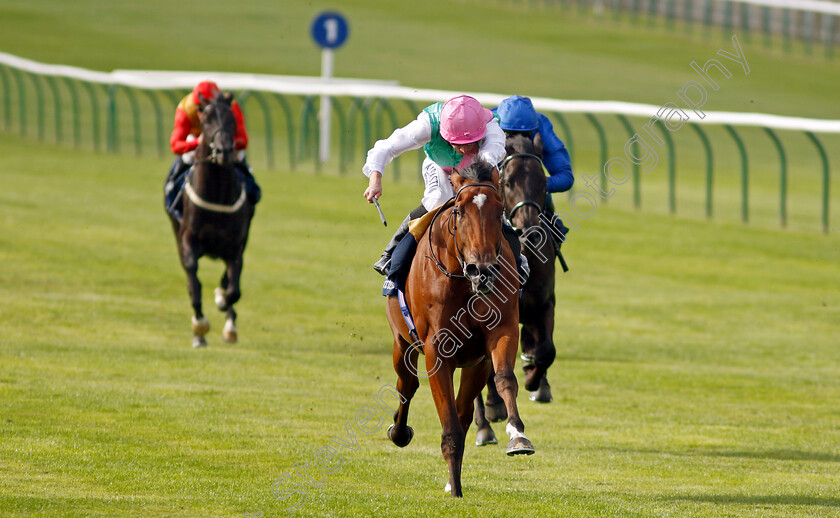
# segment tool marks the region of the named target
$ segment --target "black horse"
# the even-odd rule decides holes
[[[202,312],[201,287],[197,274],[199,257],[205,256],[223,260],[226,266],[220,285],[215,291],[215,301],[220,311],[227,311],[226,322],[222,334],[225,341],[233,342],[237,341],[236,316],[233,306],[240,298],[240,278],[243,265],[243,256],[255,208],[247,198],[245,186],[234,166],[234,136],[237,124],[231,110],[232,94],[224,93],[209,101],[201,97],[200,114],[202,131],[194,165],[184,185],[182,218],[169,214],[176,240],[180,259],[188,280],[188,289],[194,311],[191,325],[194,332],[193,347],[206,346],[204,335],[209,331],[209,322]]]
[[[546,207],[546,179],[541,158],[541,140],[534,141],[522,135],[514,135],[506,139],[507,156],[501,167],[502,197],[508,222],[516,229],[523,244],[523,251],[527,258],[531,269],[530,275],[523,287],[519,303],[520,339],[526,390],[531,392],[530,397],[532,401],[547,403],[553,400],[546,376],[547,370],[554,360],[556,352],[553,340],[555,300],[555,251],[549,232],[540,216]],[[486,410],[480,394],[476,399],[474,418],[478,428],[476,444],[496,444],[496,439],[487,419],[495,422],[506,418],[505,407],[492,381],[492,374],[487,386],[488,392]]]

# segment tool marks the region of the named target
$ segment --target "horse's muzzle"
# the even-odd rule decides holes
[[[470,282],[472,286],[472,290],[476,293],[483,295],[489,294],[493,289],[495,280],[501,270],[501,266],[497,263],[488,264],[480,266],[471,262],[464,267],[464,274]]]
[[[231,146],[227,146],[211,145],[211,161],[220,166],[227,167],[233,163],[236,155],[235,149]]]

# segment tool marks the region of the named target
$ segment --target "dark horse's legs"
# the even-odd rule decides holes
[[[226,312],[226,323],[222,333],[224,340],[232,343],[237,341],[236,314],[233,305],[241,298],[240,284],[240,280],[243,264],[242,253],[238,253],[235,259],[226,261],[226,269],[220,282],[220,287],[214,291],[215,301],[219,310]]]
[[[542,315],[533,322],[524,324],[521,331],[521,345],[523,360],[523,369],[525,373],[525,389],[531,391],[538,391],[546,376],[547,371],[554,361],[556,354],[556,350],[553,341],[554,314],[553,316],[554,304],[545,307]]]
[[[198,268],[198,256],[195,243],[191,243],[185,238],[178,242],[182,266],[186,272],[188,284],[188,290],[193,308],[194,314],[192,321],[192,327],[194,334],[193,347],[199,347],[207,345],[204,335],[209,331],[209,322],[203,314],[201,298],[202,288],[197,274]]]

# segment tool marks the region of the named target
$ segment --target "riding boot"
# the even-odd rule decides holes
[[[517,269],[522,285],[526,282],[530,274],[530,269],[528,261],[524,254],[521,251],[521,242],[519,241],[519,237],[514,228],[503,221],[503,234],[511,248],[517,263]]]
[[[241,179],[244,183],[248,200],[251,205],[255,205],[260,201],[262,192],[260,187],[257,183],[250,166],[245,159],[235,162],[235,165]]]
[[[384,276],[388,275],[390,267],[392,253],[402,239],[408,232],[411,215],[408,215],[403,221],[387,245],[381,257],[373,266],[374,270]]]
[[[570,229],[564,225],[561,219],[556,215],[552,197],[548,194],[544,211],[544,218],[548,220],[549,230],[552,240],[556,257],[559,259],[564,271],[569,271],[561,252],[561,246],[566,241],[568,233]]]
[[[164,204],[167,212],[174,213],[180,213],[179,207],[173,206],[180,201],[178,195],[183,185],[183,179],[189,165],[184,162],[179,155],[175,159],[167,176],[164,187]]]

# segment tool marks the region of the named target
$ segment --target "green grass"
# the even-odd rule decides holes
[[[28,139],[5,127],[0,142],[0,332],[0,516],[204,516],[285,515],[288,504],[272,497],[272,482],[347,434],[344,427],[384,384],[394,383],[388,327],[372,264],[390,235],[361,197],[363,151],[356,151],[348,178],[334,175],[335,159],[318,175],[288,170],[282,132],[275,150],[276,170],[266,170],[261,117],[248,113],[253,165],[264,190],[245,260],[239,345],[221,344],[222,314],[207,311],[213,325],[207,350],[191,350],[186,284],[160,198],[168,158],[133,157],[131,119],[121,116],[121,155],[104,155],[54,146],[51,125],[42,144],[35,139],[36,111],[29,111]],[[750,153],[750,226],[740,225],[739,156],[723,132],[709,132],[716,148],[715,223],[702,222],[704,157],[696,137],[687,129],[677,133],[678,218],[667,217],[666,159],[642,179],[643,212],[632,211],[631,184],[620,185],[614,198],[572,234],[565,250],[573,271],[558,278],[558,358],[549,375],[556,402],[537,406],[520,397],[522,416],[538,454],[525,459],[506,458],[500,447],[467,447],[462,501],[445,497],[446,468],[439,451],[440,426],[425,382],[411,407],[415,439],[404,451],[390,444],[381,429],[369,435],[357,431],[358,451],[340,449],[343,465],[309,493],[299,516],[348,516],[840,516],[840,427],[837,337],[840,333],[840,239],[819,234],[819,164],[804,136],[783,134],[790,165],[790,231],[778,231],[778,162],[765,134],[744,130]],[[693,75],[689,61],[703,62],[730,43],[680,31],[651,30],[577,14],[576,9],[539,10],[475,2],[345,0],[339,8],[351,20],[350,42],[336,54],[336,76],[398,80],[408,86],[578,99],[610,99],[663,104]],[[318,75],[321,56],[307,34],[311,18],[334,3],[258,0],[236,5],[213,0],[194,7],[154,0],[139,4],[94,1],[0,0],[0,50],[40,61],[107,71],[118,68],[201,70]],[[727,80],[710,98],[706,108],[840,119],[839,70],[833,61],[745,46],[752,74]],[[415,157],[407,155],[401,164],[402,183],[389,170],[382,205],[392,224],[418,203]],[[571,116],[576,174],[596,172],[601,166],[595,133],[584,118]],[[207,304],[223,269],[206,259],[200,266]],[[621,153],[626,135],[616,121],[606,120],[612,157]],[[150,155],[156,140],[144,97],[143,152]],[[836,139],[824,138],[832,163],[840,161]],[[90,149],[90,119],[84,120],[83,148]],[[834,210],[830,225],[840,229],[840,211]]]
[[[581,14],[574,8],[539,9],[491,2],[429,0],[422,2],[384,2],[380,0],[343,0],[338,7],[334,2],[252,0],[238,5],[212,0],[190,7],[174,2],[151,0],[142,4],[81,0],[70,3],[57,0],[30,0],[26,2],[0,0],[0,50],[47,63],[67,64],[105,71],[121,68],[177,70],[206,70],[305,75],[320,75],[320,52],[309,36],[310,21],[322,10],[338,8],[349,20],[351,32],[347,44],[336,52],[335,76],[396,80],[405,85],[424,88],[521,94],[566,99],[609,99],[660,104],[670,100],[685,81],[697,78],[688,65],[693,60],[701,64],[715,56],[718,49],[733,50],[729,38],[705,38],[699,30],[692,33],[636,26]],[[840,119],[840,102],[836,95],[840,69],[835,62],[799,54],[786,54],[747,44],[741,36],[752,73],[743,81],[730,80],[709,102],[707,109],[758,112]],[[732,70],[740,78],[744,72]]]
[[[431,1],[419,3],[347,0],[339,7],[351,23],[349,43],[336,53],[336,76],[394,80],[409,86],[477,92],[514,93],[555,98],[635,101],[659,105],[676,99],[676,92],[686,81],[698,79],[688,64],[717,57],[716,50],[732,46],[728,39],[703,37],[701,32],[672,31],[580,14],[576,8],[549,9],[492,3]],[[47,0],[0,2],[0,50],[45,62],[67,64],[105,71],[120,68],[223,71],[319,75],[320,53],[309,37],[309,23],[320,10],[336,7],[325,3],[252,1],[241,6],[207,0],[189,14],[178,3],[155,1],[141,5],[84,0],[70,3]],[[735,67],[731,79],[720,79],[721,90],[708,92],[706,109],[772,113],[840,119],[836,85],[840,83],[840,70],[834,62],[798,53],[786,54],[743,43],[751,71],[748,77]],[[812,144],[799,132],[780,132],[789,165],[788,228],[818,232],[821,224],[822,168]],[[748,145],[750,177],[750,223],[763,228],[779,228],[779,159],[769,137],[757,128],[739,129]],[[690,128],[674,134],[676,146],[677,212],[696,219],[705,219],[705,156],[699,139]],[[735,223],[741,219],[740,159],[733,141],[720,127],[707,128],[714,150],[714,218]],[[604,166],[594,128],[582,115],[567,114],[572,135],[555,126],[572,151],[577,175],[597,173]],[[139,94],[141,153],[168,153],[167,138],[171,123],[170,101],[161,95],[163,110],[159,127],[149,98]],[[407,124],[417,113],[396,102],[396,123],[372,112],[372,133],[367,143],[360,124],[347,130],[355,140],[346,168],[356,174],[373,139],[388,135],[395,125]],[[51,87],[44,83],[44,113],[36,111],[34,82],[26,78],[23,83],[28,101],[26,135],[56,141]],[[659,148],[660,166],[642,180],[642,205],[647,212],[668,212],[666,149]],[[251,140],[250,159],[259,168],[269,163],[263,116],[253,97],[245,106]],[[269,99],[274,110],[272,150],[274,167],[287,168],[289,154],[285,122],[278,105]],[[127,96],[119,94],[119,152],[129,154],[135,151],[134,127]],[[628,133],[613,116],[601,116],[608,140],[608,157],[621,156]],[[94,148],[91,113],[86,91],[79,86],[81,148]],[[62,131],[64,146],[73,142],[70,94],[62,83],[57,84],[63,103]],[[19,133],[16,83],[10,75],[10,111],[3,114],[4,130]],[[832,164],[840,163],[838,135],[820,135]],[[832,189],[829,227],[840,228],[840,190]],[[329,173],[339,169],[337,145],[342,127],[335,120],[333,158],[323,169]],[[107,107],[103,90],[100,94],[100,149],[104,149]],[[399,163],[402,178],[417,177],[413,153]],[[611,202],[624,209],[633,207],[629,184]],[[294,124],[300,125],[301,100],[289,97]],[[298,168],[312,169],[312,158],[298,158]],[[630,122],[638,132],[645,120],[633,117]],[[43,136],[36,130],[39,117],[45,121]],[[831,185],[838,185],[840,176],[832,171]]]
[[[369,268],[389,234],[361,197],[364,179],[284,172],[257,172],[264,190],[246,256],[237,346],[221,344],[222,315],[213,311],[209,348],[190,349],[189,304],[169,225],[159,203],[166,161],[59,150],[8,136],[0,144],[0,257],[5,265],[0,274],[0,507],[4,516],[242,516],[247,512],[281,517],[292,500],[278,502],[271,494],[273,481],[299,463],[314,462],[318,450],[347,435],[344,427],[384,384],[394,383],[388,328],[379,291],[381,279]],[[539,406],[519,397],[528,434],[538,449],[532,458],[507,458],[500,447],[467,448],[463,478],[465,498],[455,502],[442,492],[447,472],[439,450],[440,426],[425,382],[411,407],[415,441],[402,451],[387,441],[383,428],[369,435],[356,431],[357,452],[338,448],[344,464],[313,489],[297,514],[305,516],[509,516],[840,516],[838,427],[840,302],[837,237],[694,221],[602,207],[565,246],[572,272],[559,276],[556,342],[559,356],[549,375],[556,402]],[[382,205],[393,222],[417,202],[419,186],[387,182]],[[222,266],[205,259],[200,270],[208,306]]]

